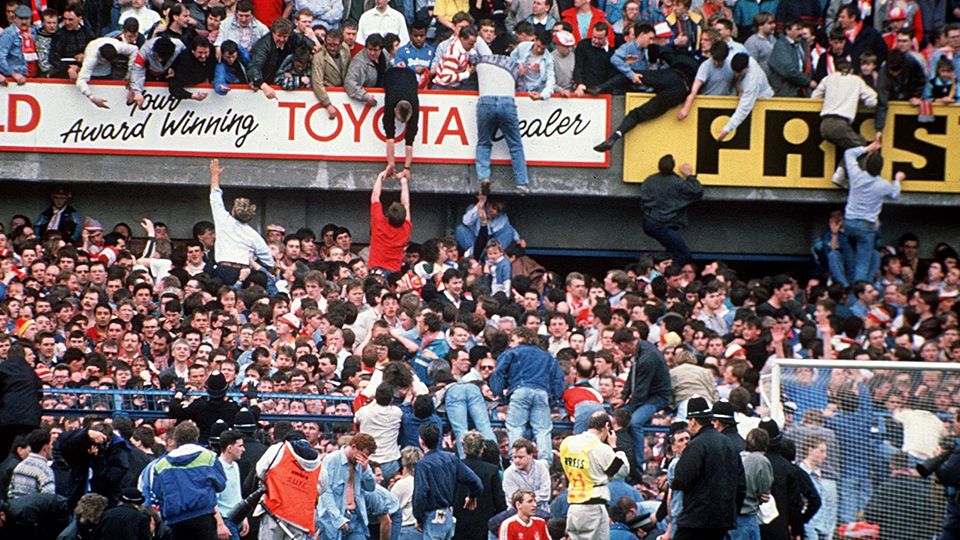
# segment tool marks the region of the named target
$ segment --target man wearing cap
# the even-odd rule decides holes
[[[573,52],[575,41],[572,34],[563,30],[554,33],[553,41],[555,48],[552,54],[555,73],[555,86],[558,93],[564,97],[570,97],[574,92],[573,76],[575,69],[575,56]]]
[[[146,500],[138,488],[126,488],[121,493],[119,505],[104,512],[95,530],[94,537],[100,540],[148,540],[152,538],[150,517],[141,510],[141,506]]]
[[[8,78],[20,85],[25,84],[27,76],[35,76],[38,71],[38,56],[35,41],[31,29],[32,11],[27,5],[20,5],[15,10],[16,24],[12,24],[6,28],[0,36],[0,86],[6,86]]]
[[[722,399],[713,404],[713,425],[716,431],[727,437],[735,446],[738,452],[743,452],[745,447],[745,441],[738,431],[735,416],[735,410],[732,404],[726,399]]]
[[[251,267],[271,272],[275,261],[265,241],[248,223],[255,217],[256,206],[245,198],[235,198],[232,210],[228,214],[223,203],[223,193],[220,187],[219,178],[224,169],[219,166],[219,160],[215,158],[210,163],[210,204],[215,226],[217,232],[215,246],[216,273],[226,286],[231,286],[238,281],[242,270]]]
[[[244,443],[245,450],[243,454],[237,461],[241,479],[246,480],[250,471],[254,469],[256,464],[269,448],[253,436],[258,426],[253,412],[248,407],[242,407],[237,413],[233,420],[233,429],[241,433]],[[256,483],[245,483],[242,487],[242,496],[246,497],[256,489]]]
[[[565,438],[560,447],[560,461],[568,481],[567,501],[570,505],[567,514],[566,524],[568,537],[572,540],[604,540],[610,538],[610,528],[607,507],[611,497],[609,483],[614,477],[623,478],[631,472],[628,458],[621,452],[615,451],[617,439],[613,424],[605,411],[596,411],[589,417],[587,432]]]
[[[787,540],[799,533],[789,531],[788,521],[793,501],[801,501],[800,488],[793,473],[793,464],[781,455],[780,448],[782,437],[780,428],[775,421],[767,416],[760,420],[759,428],[767,432],[769,439],[768,451],[764,454],[772,466],[773,474],[773,483],[770,491],[775,501],[779,516],[767,524],[761,524],[760,528],[762,540]]]
[[[744,501],[746,493],[745,474],[739,453],[731,441],[716,431],[712,424],[712,412],[706,399],[696,395],[689,400],[687,413],[688,425],[691,440],[678,461],[671,488],[683,491],[683,511],[677,522],[677,530],[673,538],[679,540],[723,539],[727,531],[736,528],[736,519]],[[703,473],[710,470],[708,476]]]
[[[194,420],[202,436],[206,437],[211,433],[211,429],[217,420],[222,420],[228,424],[233,421],[240,408],[234,400],[226,398],[228,386],[225,377],[218,371],[213,371],[207,378],[205,385],[208,397],[193,401],[187,408],[182,408],[183,392],[178,391],[172,399],[169,411],[171,417],[181,422],[185,420]],[[257,387],[253,387],[254,397],[250,398],[251,404],[250,409],[255,411],[255,415],[259,416],[259,409],[256,405],[255,391]]]

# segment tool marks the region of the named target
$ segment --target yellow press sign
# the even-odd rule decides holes
[[[657,170],[657,162],[662,155],[669,153],[674,155],[678,163],[688,162],[693,165],[699,180],[705,185],[768,188],[835,188],[829,179],[842,156],[838,156],[835,147],[821,138],[819,131],[821,101],[806,99],[778,98],[758,101],[752,113],[735,132],[723,142],[717,142],[715,138],[737,106],[737,97],[698,97],[688,117],[682,121],[677,121],[675,108],[656,120],[638,125],[624,138],[624,182],[640,182]],[[919,123],[918,109],[906,103],[890,103],[882,150],[885,160],[884,176],[890,179],[897,170],[906,173],[903,191],[960,193],[960,107],[939,105],[934,107],[934,121],[927,123]],[[853,126],[868,140],[873,139],[873,110],[860,112]],[[651,96],[644,94],[629,94],[626,99],[626,111],[645,103]]]

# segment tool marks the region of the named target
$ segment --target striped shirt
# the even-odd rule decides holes
[[[469,59],[469,53],[464,48],[460,39],[455,39],[444,52],[436,75],[434,78],[434,83],[443,87],[458,87],[459,83],[470,77],[471,73],[467,68]]]
[[[55,493],[55,482],[53,472],[45,457],[32,453],[17,465],[12,474],[8,495],[9,500],[20,496],[44,493]]]

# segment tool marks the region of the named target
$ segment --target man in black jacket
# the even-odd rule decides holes
[[[210,435],[211,429],[217,420],[223,420],[229,427],[241,408],[234,400],[227,397],[228,386],[225,377],[218,371],[214,371],[208,376],[205,384],[208,397],[196,399],[186,407],[182,407],[183,394],[179,389],[174,396],[169,409],[170,416],[181,422],[185,420],[191,420],[196,423],[203,440]],[[259,417],[259,408],[255,407],[256,399],[256,386],[248,384],[247,396],[254,405],[252,409],[255,417]]]
[[[573,82],[576,96],[583,96],[587,88],[594,88],[611,78],[615,71],[610,61],[614,51],[608,44],[607,34],[613,31],[606,22],[600,21],[593,25],[591,39],[583,39],[577,45],[574,51],[575,61],[572,82]]]
[[[770,494],[774,497],[779,516],[771,522],[760,526],[762,540],[788,540],[803,532],[790,532],[789,527],[789,517],[794,513],[799,513],[801,509],[794,507],[802,498],[799,485],[791,463],[780,453],[781,433],[778,425],[771,418],[763,418],[758,427],[768,433],[770,441],[767,451],[765,455],[770,462],[773,470],[774,479]]]
[[[671,489],[683,491],[683,512],[677,520],[677,530],[673,540],[721,540],[728,530],[735,529],[737,517],[746,495],[745,474],[739,454],[731,441],[713,428],[711,410],[705,398],[695,395],[688,401],[688,430],[693,437],[677,463]]]
[[[188,92],[185,87],[212,82],[216,65],[216,58],[211,54],[211,45],[207,38],[195,35],[190,43],[190,54],[181,54],[174,63],[172,67],[174,75],[169,81],[169,91],[172,96],[179,99],[190,99],[198,101],[204,100],[209,95],[205,92]]]
[[[0,502],[0,540],[55,540],[57,536],[68,524],[69,519],[72,514],[73,505],[69,505],[65,499],[54,494],[43,493],[21,496],[9,502]]]
[[[455,537],[465,540],[484,540],[488,537],[487,526],[488,520],[506,509],[506,498],[503,491],[499,467],[481,459],[484,446],[484,436],[477,431],[469,431],[462,436],[462,444],[465,456],[463,463],[477,475],[483,484],[483,492],[477,500],[476,510],[469,510],[462,508],[469,492],[465,486],[458,485],[453,507],[456,520],[456,526]]]
[[[0,456],[6,456],[15,438],[19,435],[28,433],[40,426],[41,409],[40,404],[42,385],[32,366],[27,363],[24,348],[21,344],[12,344],[9,349],[7,359],[0,364]]]
[[[268,82],[274,80],[280,65],[284,59],[300,46],[312,48],[314,44],[299,34],[292,31],[293,26],[289,19],[277,18],[270,26],[271,33],[260,38],[254,45],[251,51],[251,59],[248,66],[247,75],[253,89],[263,91],[264,96],[269,99],[276,99],[276,93]]]
[[[737,423],[735,419],[735,410],[728,400],[722,399],[713,405],[713,425],[716,430],[728,438],[732,442],[739,453],[745,450],[745,440],[739,433],[737,427]]]
[[[899,50],[892,50],[889,55],[880,72],[877,84],[878,101],[874,121],[878,140],[885,126],[889,101],[909,101],[911,105],[916,107],[920,105],[926,82],[924,69],[917,60]]]
[[[68,78],[75,81],[78,77],[86,45],[95,37],[83,23],[83,14],[82,7],[77,2],[66,6],[62,14],[63,25],[54,35],[50,46],[49,59],[51,67],[50,76],[54,78]]]
[[[126,474],[129,468],[130,445],[118,435],[114,434],[111,426],[98,422],[85,429],[74,430],[61,434],[55,442],[54,454],[61,456],[69,468],[69,480],[66,486],[58,486],[57,493],[67,497],[72,509],[86,491],[89,484],[90,491],[105,496],[113,505],[118,501]]]
[[[636,464],[642,464],[644,460],[643,452],[644,428],[658,411],[662,410],[668,406],[672,397],[672,385],[668,368],[665,359],[657,348],[648,342],[645,335],[641,335],[637,347],[637,351],[621,396],[624,403],[623,407],[631,412],[630,428],[635,444]]]
[[[128,488],[123,490],[119,505],[104,512],[95,532],[95,537],[99,540],[150,540],[151,536],[150,525],[150,517],[141,511],[141,506],[145,499],[140,491],[135,488]]]

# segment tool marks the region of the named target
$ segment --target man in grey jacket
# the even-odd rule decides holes
[[[346,92],[350,98],[364,102],[369,106],[376,106],[376,98],[367,92],[367,88],[377,87],[381,77],[385,69],[386,63],[382,57],[382,37],[378,34],[373,34],[367,37],[364,51],[356,55],[350,63],[344,82]]]

